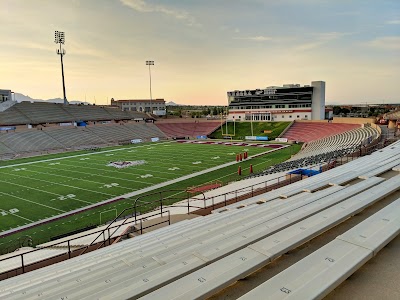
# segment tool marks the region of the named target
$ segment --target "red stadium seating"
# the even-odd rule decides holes
[[[169,137],[194,137],[202,135],[208,135],[210,134],[221,125],[221,121],[201,122],[197,121],[187,122],[181,122],[177,122],[165,123],[161,122],[157,122],[156,125],[162,132]]]
[[[330,136],[361,127],[357,124],[351,124],[329,123],[307,122],[294,122],[287,132],[283,136],[283,138],[287,138],[288,140],[304,142],[308,142],[324,138]]]

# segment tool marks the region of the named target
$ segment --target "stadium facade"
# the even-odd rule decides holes
[[[323,120],[330,117],[330,112],[325,112],[325,81],[314,81],[309,85],[300,86],[300,84],[286,84],[282,86],[270,86],[264,89],[248,90],[238,90],[227,92],[229,107],[229,111],[228,120],[245,121],[282,121],[305,120]]]

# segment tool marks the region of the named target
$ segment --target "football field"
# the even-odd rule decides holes
[[[131,145],[108,150],[93,151],[80,154],[72,153],[64,157],[50,158],[46,155],[31,162],[21,162],[15,161],[10,165],[0,167],[0,231],[4,231],[54,216],[135,191],[226,163],[235,161],[238,153],[248,152],[249,156],[272,150],[271,148],[206,144],[199,144],[168,142],[161,142],[149,144]]]

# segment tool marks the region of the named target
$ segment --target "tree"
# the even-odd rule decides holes
[[[214,107],[213,110],[213,115],[218,115],[218,112],[217,107]]]
[[[334,106],[333,109],[333,114],[335,115],[339,115],[341,112],[341,107],[339,106]]]

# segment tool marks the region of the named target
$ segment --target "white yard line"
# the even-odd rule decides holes
[[[39,205],[45,207],[50,208],[48,209],[56,210],[62,212],[66,212],[66,211],[59,209],[43,204],[30,200],[20,197],[18,197],[18,196],[6,193],[0,192],[0,194],[1,194],[15,198],[28,202]]]
[[[158,184],[152,186],[126,194],[89,205],[89,206],[67,212],[47,219],[22,226],[9,230],[0,233],[0,237],[23,229],[27,229],[34,226],[47,222],[54,220],[90,209],[96,207],[103,205],[116,200],[120,198],[128,198],[142,194],[147,193],[160,188],[204,174],[233,165],[243,163],[234,161],[208,169],[197,172],[184,176],[165,182]],[[265,152],[259,153],[252,156],[249,156],[247,160],[270,153],[281,150],[290,146],[288,145],[281,145],[284,147],[278,148],[274,148],[269,150]]]
[[[59,185],[64,186],[75,189],[83,190],[88,192],[100,194],[110,196],[115,196],[114,194],[110,194],[91,190],[78,187],[60,183],[49,182],[49,181],[36,178],[31,178],[33,177],[19,175],[13,174],[9,174],[9,175],[18,177],[22,178],[26,178],[38,181],[49,183],[53,185]],[[5,182],[14,185],[21,186],[26,188],[35,190],[43,192],[50,194],[53,194],[59,196],[64,196],[62,195],[42,190],[37,189],[32,187],[24,186],[26,185],[21,185],[14,183],[6,181],[0,181],[1,182]],[[79,200],[78,198],[74,198],[72,199],[90,204],[93,202],[83,201],[85,200]]]
[[[26,172],[36,173],[39,174],[55,176],[70,179],[72,179],[76,181],[85,181],[97,184],[101,186],[108,183],[104,183],[87,179],[85,179],[81,177],[79,178],[62,175],[50,173],[41,172],[37,171],[27,170],[23,170]],[[127,187],[121,186],[118,185],[117,187],[119,188],[132,190],[132,189]],[[111,177],[109,177],[112,179],[116,181],[120,179]],[[30,178],[35,179],[33,180],[38,180],[37,178],[28,176]],[[52,182],[48,182],[52,184],[58,184],[53,182]],[[99,176],[97,175],[90,175],[93,176]],[[79,172],[82,173],[84,172]]]
[[[3,209],[0,210],[7,213],[6,217],[7,216],[13,216],[26,220],[30,222],[34,222],[34,221],[27,218],[21,216],[16,213],[11,213]]]

